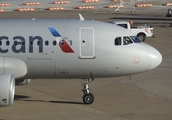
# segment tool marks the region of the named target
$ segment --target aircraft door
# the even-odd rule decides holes
[[[82,59],[94,59],[95,57],[95,50],[94,35],[94,28],[90,27],[82,27],[81,29],[80,27],[79,34],[79,41],[80,53],[79,58]]]

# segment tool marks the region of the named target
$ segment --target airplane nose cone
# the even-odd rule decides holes
[[[160,64],[162,61],[162,54],[161,56],[160,52],[153,48],[150,48],[148,52],[148,70],[151,70],[155,68],[160,65]]]

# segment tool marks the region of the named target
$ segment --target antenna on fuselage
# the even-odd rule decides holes
[[[81,14],[79,12],[79,17],[81,21],[85,20]]]

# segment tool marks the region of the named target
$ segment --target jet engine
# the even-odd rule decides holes
[[[0,107],[3,107],[12,105],[14,101],[15,87],[15,80],[14,76],[10,74],[0,73]]]
[[[25,85],[30,84],[31,79],[16,79],[15,82],[16,87],[17,86],[21,85]]]

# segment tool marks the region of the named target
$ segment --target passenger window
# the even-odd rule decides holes
[[[37,45],[39,46],[40,45],[40,41],[37,41]]]
[[[25,44],[24,40],[22,43],[23,47]]]
[[[61,40],[60,43],[61,46],[64,46],[65,42],[64,44],[64,40]]]
[[[72,45],[72,40],[68,40],[70,41],[68,42],[71,47]]]
[[[8,41],[6,41],[6,45],[9,46],[10,44],[10,42]]]
[[[131,39],[127,36],[124,36],[123,39],[123,45],[127,45],[133,43]]]
[[[17,41],[14,41],[14,45],[17,45]]]
[[[45,45],[48,46],[49,45],[49,41],[45,41]]]
[[[33,41],[30,41],[30,46],[34,45],[33,44]]]
[[[57,43],[54,39],[53,44],[55,47],[57,44]]]
[[[121,45],[121,37],[117,37],[116,39],[115,37],[115,45]]]

